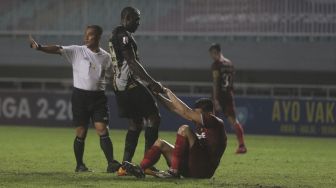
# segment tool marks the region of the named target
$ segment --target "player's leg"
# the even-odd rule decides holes
[[[135,118],[131,120],[129,120],[129,125],[125,140],[125,145],[124,150],[123,161],[127,161],[131,162],[133,157],[138,143],[138,139],[142,129],[143,123],[143,122],[142,118]]]
[[[168,167],[171,163],[172,153],[174,148],[175,147],[166,141],[161,139],[157,139],[150,149],[149,148],[145,154],[143,159],[140,164],[140,167],[144,170],[145,170],[151,167],[157,163],[160,158],[161,154],[165,157]]]
[[[153,145],[158,138],[158,133],[161,119],[159,114],[157,110],[155,109],[153,114],[152,114],[148,116],[150,117],[146,118],[145,125],[145,152]]]
[[[236,136],[238,140],[239,145],[236,151],[237,154],[242,154],[247,152],[247,149],[245,145],[244,138],[244,132],[242,127],[238,120],[237,120],[235,116],[228,116],[228,120],[233,127],[235,131]]]
[[[190,128],[188,125],[182,125],[178,130],[177,134],[174,149],[170,150],[171,154],[167,161],[170,161],[170,166],[169,170],[162,173],[158,173],[156,177],[163,178],[178,178],[180,177],[180,173],[184,172],[188,167],[184,164],[188,158],[188,151],[192,148],[195,143],[197,139],[196,135],[195,134]]]
[[[241,125],[236,117],[235,108],[236,110],[232,92],[231,92],[224,98],[226,98],[226,102],[222,105],[224,107],[224,106],[225,105],[225,108],[224,108],[223,109],[224,114],[227,118],[231,126],[233,126],[239,145],[237,150],[236,151],[237,155],[238,154],[246,153],[247,151],[244,141],[244,131],[242,125]]]
[[[189,149],[193,146],[197,138],[195,134],[192,130],[188,125],[182,125],[178,130],[176,139],[171,159],[171,165],[169,171],[169,173],[173,176],[178,177],[181,169],[183,168],[182,164],[183,160],[187,157],[186,154]]]
[[[143,118],[134,118],[129,120],[129,124],[127,133],[125,138],[125,142],[123,160],[122,166],[118,169],[117,175],[120,176],[133,175],[139,178],[140,178],[144,177],[144,173],[142,169],[138,166],[131,163],[138,143],[139,136],[141,132],[143,124]]]
[[[158,133],[161,120],[161,118],[159,112],[158,106],[152,94],[149,90],[149,89],[144,86],[140,85],[142,86],[139,86],[139,95],[138,95],[141,99],[138,104],[139,108],[139,114],[141,117],[145,117],[145,122],[144,120],[145,126],[145,152],[151,147],[158,138]]]

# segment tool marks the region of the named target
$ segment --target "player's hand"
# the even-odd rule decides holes
[[[164,93],[163,87],[164,88],[160,82],[155,82],[153,83],[148,87],[155,93]]]
[[[30,47],[36,50],[37,50],[42,46],[36,42],[30,34],[29,37]]]
[[[163,93],[166,94],[169,92],[171,92],[169,88],[163,87]]]

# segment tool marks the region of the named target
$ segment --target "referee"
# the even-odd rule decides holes
[[[110,55],[99,46],[99,42],[103,31],[101,27],[96,25],[91,25],[86,27],[84,41],[85,45],[80,46],[76,45],[67,46],[49,45],[44,46],[38,43],[30,36],[30,47],[36,50],[51,54],[58,54],[64,56],[72,66],[73,72],[73,85],[72,102],[73,124],[76,128],[76,135],[73,146],[75,156],[77,164],[74,172],[86,172],[90,171],[83,162],[84,146],[89,124],[91,120],[95,127],[97,133],[100,137],[100,146],[104,153],[108,163],[107,170],[108,173],[112,173],[119,169],[120,163],[114,160],[113,151],[113,147],[108,130],[108,117],[107,98],[105,95],[105,87],[111,76],[111,72],[112,65]]]

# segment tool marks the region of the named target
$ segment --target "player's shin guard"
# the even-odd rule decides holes
[[[100,138],[100,143],[101,149],[102,149],[104,153],[108,163],[114,162],[113,161],[114,158],[113,153],[113,147],[112,142],[110,138],[108,133],[104,134],[106,135],[101,135]]]
[[[238,122],[234,124],[235,133],[237,137],[239,143],[239,147],[244,146],[244,134],[243,129],[240,123],[238,123]]]
[[[174,149],[173,150],[170,169],[171,170],[175,173],[177,173],[179,169],[181,162],[183,158],[183,155],[188,147],[188,143],[187,139],[183,136],[179,134],[177,134],[175,145]]]
[[[74,152],[77,164],[77,166],[85,164],[83,162],[83,158],[85,142],[85,138],[81,138],[77,137],[74,140],[73,149],[74,147]]]
[[[144,170],[148,168],[153,166],[153,165],[157,163],[160,158],[161,152],[159,147],[157,146],[153,146],[149,149],[148,149],[144,156],[144,158],[141,162],[140,167]]]
[[[125,145],[124,152],[123,161],[127,161],[131,162],[133,157],[138,143],[138,139],[141,131],[141,129],[136,129],[138,130],[128,130],[125,141]]]
[[[146,127],[145,132],[145,154],[147,150],[150,149],[158,138],[158,126],[154,125],[153,127]]]

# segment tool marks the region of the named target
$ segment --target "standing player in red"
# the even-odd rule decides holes
[[[211,99],[200,99],[195,102],[194,110],[190,108],[178,98],[168,89],[163,89],[169,98],[167,98],[160,94],[158,96],[159,100],[169,109],[184,118],[195,123],[196,131],[195,133],[188,125],[182,125],[178,130],[174,146],[162,139],[158,139],[150,149],[146,153],[140,165],[142,171],[153,166],[159,159],[162,153],[165,158],[170,168],[164,172],[160,171],[155,173],[155,176],[162,178],[178,178],[181,176],[195,178],[211,178],[215,172],[219,164],[226,147],[227,141],[226,133],[224,127],[223,121],[215,116],[213,113],[213,103]],[[133,166],[133,169],[128,170],[140,172],[137,166]]]
[[[233,97],[234,89],[233,84],[234,68],[232,62],[228,59],[224,57],[221,51],[221,48],[219,44],[212,44],[209,49],[210,56],[214,61],[212,65],[213,85],[213,97],[215,112],[223,111],[224,115],[228,120],[231,125],[233,125],[239,143],[239,147],[236,151],[237,154],[243,154],[247,152],[247,149],[244,142],[244,136],[243,129],[236,117],[235,109],[235,105]]]

